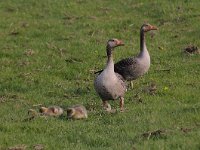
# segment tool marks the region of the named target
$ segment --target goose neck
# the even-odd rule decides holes
[[[107,46],[106,51],[107,49],[107,54],[108,62],[113,61],[112,50],[114,49],[109,46]]]
[[[142,51],[146,49],[145,35],[145,33],[141,28],[140,35],[140,51]]]
[[[108,45],[106,51],[107,49],[107,59],[108,57],[107,62],[107,68],[109,68],[114,71],[114,67],[113,56],[112,54],[113,48],[112,48],[109,46]]]

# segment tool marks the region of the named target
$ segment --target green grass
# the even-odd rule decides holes
[[[141,149],[200,149],[200,104],[199,100],[200,94],[200,55],[184,55],[181,50],[188,45],[192,44],[200,47],[200,31],[199,24],[200,14],[199,10],[200,2],[196,0],[186,1],[164,1],[158,0],[153,2],[148,0],[118,0],[114,1],[108,0],[95,1],[89,0],[61,0],[57,1],[49,0],[8,0],[0,2],[0,102],[0,149],[4,149],[18,145],[26,145],[28,149],[33,149],[34,144],[41,144],[47,149]],[[127,44],[114,52],[115,61],[139,53],[139,28],[145,22],[158,26],[159,30],[155,32],[155,36],[151,37],[151,32],[147,36],[147,46],[150,52],[152,63],[149,73],[134,82],[134,89],[127,92],[125,96],[125,105],[126,109],[125,113],[107,114],[102,111],[100,99],[95,92],[93,85],[94,76],[91,70],[97,70],[104,67],[106,61],[105,44],[107,40],[113,37],[121,39]],[[45,106],[56,105],[67,107],[76,104],[84,104],[90,111],[88,120],[71,121],[57,118],[37,118],[29,122],[22,122],[28,116],[26,112],[36,104],[41,104]],[[153,82],[156,83],[158,90],[154,96],[140,91]],[[160,129],[165,130],[164,135],[151,136],[147,138],[141,136],[147,132],[152,132]],[[110,103],[115,108],[119,108],[118,101]],[[170,72],[157,70],[170,68]],[[24,53],[28,51],[34,51],[32,55]],[[182,129],[188,129],[188,132],[183,132]],[[139,97],[135,96],[139,91]]]

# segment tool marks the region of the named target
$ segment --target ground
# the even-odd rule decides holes
[[[200,149],[200,104],[199,100],[200,94],[200,54],[183,53],[184,48],[191,44],[200,48],[200,30],[199,25],[200,13],[199,9],[200,1],[195,0],[173,1],[158,0],[154,1],[142,0],[118,0],[114,1],[108,0],[95,1],[91,0],[61,0],[57,1],[49,0],[7,0],[0,2],[0,90],[0,149],[15,147],[30,149],[38,148],[55,149],[127,149]],[[95,76],[93,72],[103,68],[106,62],[105,44],[108,39],[113,38],[122,39],[126,45],[117,49],[114,53],[114,61],[135,55],[139,52],[139,29],[144,22],[157,26],[159,30],[147,34],[146,38],[147,46],[151,56],[151,66],[148,73],[133,83],[134,88],[128,90],[125,96],[125,113],[119,113],[119,101],[111,102],[112,107],[118,109],[116,113],[108,114],[103,111],[100,98],[95,92],[93,85]],[[24,121],[28,116],[28,109],[38,109],[39,104],[46,106],[55,105],[66,107],[76,104],[84,104],[88,110],[88,119],[75,121],[63,118],[47,118],[39,117],[29,121]],[[149,88],[153,83],[155,90]]]

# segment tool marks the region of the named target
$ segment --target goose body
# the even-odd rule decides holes
[[[123,97],[125,92],[126,86],[122,76],[117,73],[114,72],[114,67],[112,71],[111,71],[108,66],[107,68],[105,68],[103,72],[97,77],[94,83],[95,85],[95,89],[101,98],[101,99],[106,100],[114,100],[120,97]],[[114,66],[114,63],[113,65]]]
[[[124,59],[123,59],[115,64],[114,67],[115,72],[116,72],[123,76],[124,79],[128,81],[134,80],[143,75],[149,70],[150,66],[150,56],[148,50],[146,48],[136,57],[132,57]]]
[[[123,76],[124,79],[129,81],[134,80],[143,75],[149,70],[150,66],[150,56],[146,46],[145,39],[145,33],[151,30],[157,30],[157,28],[149,24],[143,24],[140,30],[140,52],[136,57],[132,57],[124,59],[123,59],[115,64],[114,67],[115,72],[116,72]]]
[[[124,98],[123,98],[126,91],[126,85],[123,78],[120,74],[114,72],[114,64],[112,56],[112,52],[114,48],[114,47],[122,45],[122,42],[116,39],[112,40],[109,40],[107,46],[107,54],[108,58],[107,63],[105,68],[96,78],[94,82],[94,86],[96,91],[102,100],[103,101],[103,105],[105,109],[110,108],[110,105],[106,102],[109,100],[114,100],[120,98],[120,105],[121,111],[123,108]]]

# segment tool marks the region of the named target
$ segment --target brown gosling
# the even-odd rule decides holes
[[[67,118],[70,119],[84,119],[88,118],[88,116],[87,111],[85,107],[81,105],[77,105],[67,108]]]
[[[57,106],[52,106],[48,107],[41,107],[39,110],[41,114],[48,116],[59,116],[63,114],[63,109],[61,107]]]

